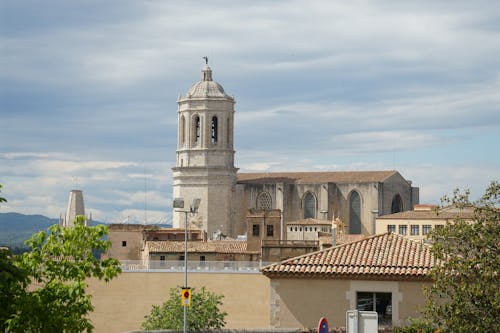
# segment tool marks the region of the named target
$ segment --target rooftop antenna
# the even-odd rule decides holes
[[[144,223],[146,226],[147,222],[147,184],[146,169],[144,164],[144,168],[143,170],[144,174],[144,178],[145,196],[145,214]]]
[[[78,189],[79,185],[79,177],[75,176],[74,178],[73,176],[74,188],[74,189]]]

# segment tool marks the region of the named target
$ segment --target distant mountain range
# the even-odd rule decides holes
[[[43,230],[47,230],[50,225],[58,224],[59,219],[55,218],[51,218],[41,215],[26,215],[18,213],[0,213],[0,246],[6,246],[10,248],[15,252],[23,251],[26,247],[23,243],[33,235],[33,234]],[[105,224],[105,223],[97,221],[92,221],[92,225]],[[161,224],[160,227],[171,227],[171,225],[165,225]]]

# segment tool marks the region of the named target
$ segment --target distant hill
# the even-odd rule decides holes
[[[52,219],[42,215],[27,215],[16,213],[0,213],[0,246],[7,246],[13,249],[25,247],[24,241],[30,238],[32,234],[46,229],[50,226],[58,223],[58,219]]]
[[[59,222],[58,218],[51,218],[41,215],[26,215],[18,213],[0,213],[0,246],[6,246],[10,248],[15,252],[19,252],[26,248],[24,244],[25,240],[29,239],[34,233],[48,229],[48,227]],[[92,225],[105,224],[105,223],[97,221],[92,221]],[[159,227],[171,227],[171,225],[165,224],[158,224]]]

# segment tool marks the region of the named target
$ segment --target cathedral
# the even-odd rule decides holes
[[[284,239],[284,232],[287,223],[305,219],[311,219],[331,221],[335,220],[342,221],[345,233],[368,235],[375,233],[375,217],[413,209],[414,205],[419,203],[419,188],[414,186],[397,171],[293,172],[240,173],[234,164],[234,111],[235,99],[226,93],[221,85],[213,81],[211,69],[206,62],[201,72],[201,80],[193,84],[185,96],[180,96],[178,100],[178,132],[176,156],[176,164],[173,168],[173,198],[183,198],[187,205],[195,198],[201,199],[199,209],[191,222],[196,224],[210,236],[217,232],[233,237],[247,233],[246,217],[253,211],[278,211],[280,215],[280,239]],[[173,227],[184,227],[184,213],[173,210]]]

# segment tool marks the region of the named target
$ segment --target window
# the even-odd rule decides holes
[[[444,227],[444,225],[435,225],[436,230],[437,229],[440,229]]]
[[[425,235],[429,233],[432,229],[432,226],[430,225],[423,225],[422,228],[422,234]]]
[[[126,247],[127,245],[127,241],[122,241],[122,247]]]
[[[193,124],[194,126],[194,143],[199,143],[200,139],[201,131],[200,117],[195,115]]]
[[[402,235],[407,235],[407,225],[399,225],[399,234]]]
[[[259,236],[260,234],[260,225],[256,224],[253,224],[252,229],[252,235],[255,236]]]
[[[396,194],[393,198],[391,206],[391,213],[395,213],[402,212],[403,210],[403,205],[401,197],[399,194]]]
[[[391,233],[395,233],[396,231],[396,226],[394,225],[387,225],[387,232]]]
[[[307,192],[304,198],[304,218],[315,218],[316,216],[316,202],[315,198],[313,194],[309,192]]]
[[[419,235],[420,231],[419,233],[419,225],[411,225],[411,227],[410,234],[414,236],[417,235]]]
[[[356,191],[352,191],[350,196],[349,205],[349,234],[361,234],[361,200],[359,195]]]
[[[362,311],[376,311],[378,315],[378,321],[379,325],[392,325],[392,293],[372,292],[357,292],[357,298],[356,309]]]
[[[165,261],[165,255],[160,255],[160,261]]]
[[[180,255],[179,258],[180,261],[184,261],[185,258],[184,255]]]
[[[272,202],[271,195],[267,192],[262,192],[258,194],[257,199],[256,205],[257,209],[266,210],[271,210],[272,208]]]
[[[295,231],[298,231],[298,227],[295,227]]]
[[[213,118],[212,116],[211,127],[211,143],[213,144],[217,143],[218,135],[218,121],[216,116],[214,116]]]
[[[266,228],[266,235],[269,237],[273,237],[274,233],[274,229],[273,227],[275,226],[271,225],[267,225]]]
[[[200,257],[200,261],[204,262],[206,259],[205,255],[201,255]]]

